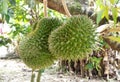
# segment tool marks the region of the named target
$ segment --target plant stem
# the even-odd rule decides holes
[[[40,82],[41,76],[41,68],[38,72],[37,78],[37,82]]]
[[[34,70],[32,70],[31,81],[32,82],[34,82],[35,76],[34,72],[33,74]]]
[[[44,17],[48,17],[47,10],[47,0],[43,0],[44,6]]]
[[[71,15],[66,4],[65,0],[61,0],[65,11],[68,17],[71,17]]]

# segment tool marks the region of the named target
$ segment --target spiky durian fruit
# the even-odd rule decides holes
[[[35,30],[29,34],[24,38],[20,41],[19,46],[19,53],[21,58],[21,60],[22,58],[25,63],[26,64],[33,69],[41,69],[46,67],[52,64],[55,58],[53,55],[52,56],[48,49],[48,37],[52,30],[56,29],[56,28],[62,24],[62,22],[57,18],[44,18],[40,20],[36,26],[37,26]]]
[[[87,16],[83,16],[83,15],[81,16],[76,16],[70,17],[66,23],[52,32],[51,31],[51,35],[49,37],[49,41],[48,39],[49,44],[49,48],[52,54],[53,54],[59,57],[60,58],[64,59],[73,60],[81,59],[87,56],[91,51],[95,42],[95,27],[93,25],[92,19],[91,21]]]

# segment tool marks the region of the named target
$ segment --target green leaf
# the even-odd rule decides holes
[[[101,22],[102,16],[104,11],[102,10],[98,12],[97,17],[97,24],[99,24],[100,20]]]
[[[102,7],[103,6],[103,2],[101,0],[97,0],[96,3],[98,7]]]
[[[9,0],[10,4],[14,6],[16,5],[16,0]]]
[[[115,3],[118,4],[119,0],[115,0]]]
[[[110,3],[113,4],[115,3],[115,0],[110,0]]]
[[[5,36],[0,36],[0,46],[5,46],[9,43],[11,43],[11,39],[7,38],[3,37]]]
[[[103,14],[102,18],[106,17],[107,20],[109,20],[109,9],[107,5],[106,7],[105,5]]]
[[[11,16],[9,17],[14,17],[14,10],[12,9],[8,9],[7,15]]]
[[[109,36],[108,38],[113,41],[115,41],[119,43],[120,43],[120,37]]]
[[[117,23],[118,12],[118,8],[114,7],[112,7],[112,14],[114,22],[115,23]]]
[[[10,17],[9,15],[5,15],[5,19],[7,23],[9,23]]]
[[[92,63],[88,63],[85,67],[87,69],[93,69],[94,67]]]
[[[2,7],[1,13],[3,14],[7,14],[8,6],[8,0],[3,0],[1,4],[1,9]]]
[[[29,5],[30,8],[34,8],[35,6],[35,0],[25,0],[25,3]]]

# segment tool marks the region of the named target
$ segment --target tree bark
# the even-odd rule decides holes
[[[80,8],[84,6],[84,7],[87,5],[83,4],[88,0],[65,0],[69,10],[72,15],[83,13],[81,11],[82,9]],[[61,13],[66,15],[66,14],[63,7],[61,0],[48,0],[48,8],[55,10]],[[38,0],[42,3],[43,3],[43,0]],[[82,3],[82,4],[81,5],[81,3]]]
[[[76,15],[80,14],[83,15],[87,15],[93,20],[96,22],[96,16],[98,15],[94,14],[96,15],[93,15],[94,11],[93,9],[89,9],[88,2],[88,0],[65,0],[67,5],[68,9],[69,10],[71,15]],[[63,14],[66,15],[64,8],[62,4],[61,0],[48,0],[48,8],[58,11],[58,12]],[[105,18],[103,18],[103,21],[102,19],[99,25],[101,25],[107,22],[107,19]],[[38,0],[42,3],[43,3],[43,0]]]
[[[80,14],[87,15],[94,21],[96,22],[96,20],[97,14],[94,14],[93,16],[94,10],[89,8],[88,3],[89,5],[88,0],[65,0],[69,10],[71,14],[72,15],[76,15]],[[58,11],[58,12],[63,14],[66,15],[66,14],[63,7],[61,0],[48,0],[48,8]],[[106,18],[104,18],[100,21],[99,25],[101,25],[109,22],[108,21]],[[117,22],[120,22],[120,16],[117,17]],[[113,19],[112,15],[109,15],[110,20],[114,20]],[[43,0],[38,0],[42,3],[43,3]]]

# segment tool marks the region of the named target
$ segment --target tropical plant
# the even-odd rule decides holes
[[[3,37],[5,36],[0,36],[0,46],[6,46],[7,44],[12,42],[11,39],[7,38]]]
[[[101,69],[101,68],[100,64],[102,60],[101,56],[100,58],[94,57],[90,57],[89,62],[90,63],[86,64],[86,69],[90,69],[93,70],[94,68],[98,71],[102,70]]]
[[[110,18],[110,13],[112,13],[112,15],[115,25],[117,23],[117,19],[119,12],[119,8],[117,4],[119,3],[119,0],[96,0],[96,2],[97,10],[96,8],[97,14],[97,23],[98,25],[101,20],[102,19],[105,17],[108,21]]]
[[[21,37],[21,35],[23,36],[29,33],[33,28],[33,24],[38,20],[42,18],[43,18],[44,14],[43,9],[43,4],[38,3],[36,0],[28,0],[30,1],[26,0],[0,0],[0,23],[5,23],[6,21],[9,25],[11,29],[11,32],[7,34],[10,39],[17,39]],[[54,17],[58,17],[63,20],[67,19],[65,17],[65,16],[53,10],[49,9],[48,10],[48,16]]]

